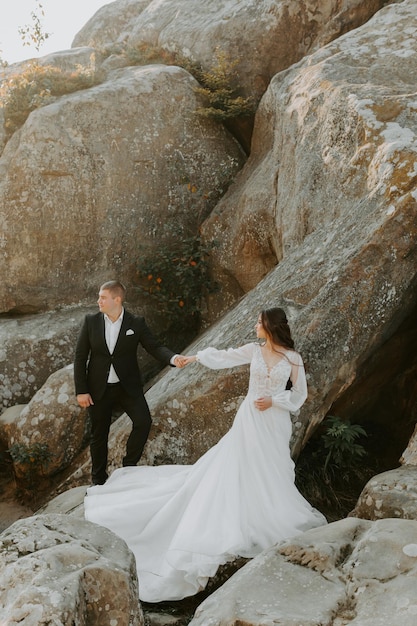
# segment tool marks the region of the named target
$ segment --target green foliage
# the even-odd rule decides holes
[[[328,416],[325,423],[327,428],[322,436],[322,444],[327,453],[323,469],[325,473],[329,467],[338,470],[344,471],[349,468],[358,463],[366,453],[365,448],[355,440],[362,436],[367,437],[366,431],[359,424],[351,424],[349,420],[345,421],[335,416]]]
[[[222,121],[238,117],[243,117],[253,114],[255,106],[252,98],[245,98],[238,95],[238,90],[233,86],[239,83],[236,71],[239,59],[231,60],[225,52],[218,49],[216,51],[216,63],[207,70],[195,66],[190,70],[200,83],[201,87],[196,88],[195,91],[203,96],[206,102],[205,106],[198,109],[197,111],[200,115]]]
[[[52,458],[52,454],[47,443],[35,443],[29,446],[23,444],[15,443],[10,447],[8,451],[14,463],[14,471],[16,479],[26,487],[32,489],[49,464]]]
[[[22,40],[23,46],[29,46],[33,45],[38,52],[41,47],[49,37],[51,33],[45,32],[42,25],[41,18],[44,17],[44,12],[43,7],[39,0],[36,0],[37,4],[36,10],[31,12],[32,24],[23,26],[18,29],[19,34]]]
[[[196,93],[202,95],[205,101],[205,105],[196,110],[200,115],[222,121],[253,114],[255,109],[253,98],[239,96],[237,87],[239,80],[236,70],[240,59],[231,60],[226,53],[218,48],[215,53],[215,61],[212,66],[207,69],[187,58],[159,48],[142,44],[135,47],[129,47],[122,52],[128,59],[130,63],[137,65],[151,63],[162,63],[168,65],[176,65],[182,67],[192,75],[201,85],[195,88]]]
[[[308,500],[327,514],[328,518],[337,519],[344,516],[353,508],[358,496],[358,491],[375,472],[374,468],[370,468],[365,447],[357,440],[367,437],[366,431],[359,425],[335,416],[328,416],[324,421],[319,433],[310,439],[297,462],[296,471],[296,482],[298,487]]]
[[[216,283],[211,279],[209,271],[209,258],[213,248],[217,246],[216,242],[205,246],[198,236],[178,241],[177,245],[166,251],[162,251],[156,256],[142,256],[139,260],[139,290],[148,295],[158,306],[158,310],[165,314],[171,326],[175,327],[177,334],[187,330],[197,330],[199,326],[201,306],[205,295],[214,292],[218,288]]]
[[[20,72],[7,77],[0,86],[0,106],[4,109],[5,127],[10,134],[22,126],[31,112],[54,101],[57,97],[90,87],[99,82],[97,76],[93,70],[79,66],[75,71],[66,71],[50,65],[43,66],[35,61],[30,61],[25,66],[24,70]]]

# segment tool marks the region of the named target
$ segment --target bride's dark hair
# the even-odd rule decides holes
[[[281,346],[288,349],[294,349],[294,341],[293,341],[285,312],[282,308],[276,307],[260,311],[262,325],[269,338],[273,344]]]

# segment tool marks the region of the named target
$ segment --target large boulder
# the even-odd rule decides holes
[[[131,32],[132,26],[141,14],[153,0],[117,0],[106,4],[97,10],[96,12],[87,22],[75,36],[72,45],[75,48],[86,46],[86,41],[91,42],[87,45],[92,46],[97,49],[103,49],[110,53],[119,50],[119,46],[127,40]]]
[[[93,46],[100,49],[117,50],[119,46],[163,54],[187,58],[201,65],[207,69],[216,65],[216,55],[219,48],[231,62],[236,62],[236,86],[243,95],[252,96],[257,100],[264,92],[272,76],[281,70],[288,67],[313,50],[363,23],[385,4],[385,0],[352,0],[345,8],[336,0],[328,0],[317,5],[316,1],[306,0],[257,1],[213,0],[203,3],[199,0],[120,0],[104,6],[93,16],[75,37],[72,46]]]
[[[72,362],[76,340],[83,319],[86,314],[97,310],[97,306],[93,308],[76,306],[37,315],[29,315],[12,318],[3,318],[0,327],[0,412],[6,408],[21,404],[26,404],[53,373]]]
[[[104,63],[108,57],[95,49],[83,47],[71,50],[60,51],[36,58],[31,58],[23,61],[0,67],[0,82],[1,86],[0,93],[0,156],[14,130],[15,122],[10,129],[10,112],[14,116],[23,110],[27,105],[32,106],[36,98],[36,88],[34,84],[34,77],[48,76],[43,83],[43,90],[38,88],[38,98],[44,99],[48,90],[55,86],[59,89],[66,91],[71,80],[77,75],[87,76],[90,83],[98,82],[105,74]],[[7,97],[7,85],[14,85],[10,91],[11,99]]]
[[[0,159],[0,219],[2,223],[2,253],[8,262],[8,271],[0,285],[0,312],[20,313],[52,308],[94,297],[100,283],[115,275],[128,285],[137,285],[139,259],[144,255],[156,255],[161,247],[167,250],[181,238],[197,234],[199,225],[224,193],[245,159],[242,149],[221,125],[199,117],[196,112],[202,101],[195,91],[197,83],[185,70],[174,66],[153,65],[112,71],[102,84],[61,97],[31,113],[22,127],[8,142]]]
[[[119,626],[144,626],[143,616],[138,599],[138,586],[134,556],[123,541],[110,531],[94,524],[68,516],[51,514],[30,517],[16,522],[0,535],[0,612],[2,620],[11,625],[19,623],[34,626],[45,624],[86,624],[108,626],[115,624]]]
[[[0,417],[0,440],[5,441],[8,449],[15,445],[22,446],[27,449],[33,449],[36,444],[47,444],[50,457],[48,462],[44,464],[43,471],[44,476],[52,475],[66,468],[86,444],[88,433],[88,423],[86,410],[79,407],[75,397],[73,379],[73,366],[69,365],[51,375],[46,382],[37,392],[27,405],[23,406],[18,415],[14,416],[13,420],[9,419],[9,413],[13,408],[6,410]]]
[[[417,579],[417,521],[390,519],[372,522],[350,518],[305,533],[294,539],[267,550],[243,568],[199,606],[189,626],[226,626],[237,623],[252,626],[278,623],[283,626],[347,623],[353,626],[378,626],[384,624],[414,626],[416,622],[417,606],[415,595]]]
[[[377,520],[383,518],[395,518],[412,519],[417,520],[417,467],[414,466],[404,465],[405,466],[384,472],[371,478],[365,486],[360,495],[354,510],[349,514],[352,516],[372,520]]]
[[[402,206],[409,205],[412,212],[416,197],[416,176],[415,169],[417,124],[414,113],[415,57],[417,53],[417,40],[408,34],[417,26],[416,2],[407,1],[395,3],[381,10],[363,26],[337,39],[274,78],[258,109],[250,157],[236,181],[202,227],[207,240],[218,239],[220,243],[213,270],[224,287],[219,298],[213,298],[213,315],[218,315],[250,289],[279,262],[295,253],[293,265],[297,269],[297,247],[314,231],[321,231],[323,263],[330,263],[333,256],[334,236],[352,220],[363,224],[361,238],[369,252],[361,265],[351,271],[351,285],[339,283],[339,290],[351,289],[365,278],[371,286],[379,276],[377,249],[371,241],[373,227],[377,236],[378,224],[365,226],[362,221],[368,214],[381,215],[381,232],[385,229],[383,221],[401,221]],[[396,272],[402,261],[401,253],[397,257],[389,246],[383,252],[388,255],[392,273]],[[352,262],[357,244],[355,231],[349,243]],[[308,289],[312,294],[316,289],[315,281],[310,281]],[[319,257],[310,262],[320,263]]]

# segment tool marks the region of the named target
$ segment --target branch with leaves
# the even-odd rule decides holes
[[[43,7],[40,0],[36,0],[36,6],[35,10],[31,12],[32,23],[24,25],[17,30],[22,40],[23,46],[31,46],[33,45],[38,52],[42,46],[52,33],[49,33],[43,30],[42,18],[44,18],[45,14]]]

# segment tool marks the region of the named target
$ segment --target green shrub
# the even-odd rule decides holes
[[[375,472],[363,445],[357,440],[367,437],[366,431],[359,425],[335,416],[328,416],[323,422],[317,434],[310,439],[301,454],[296,466],[296,484],[306,498],[330,517],[336,519],[343,517],[354,507],[360,490],[366,482]]]
[[[15,443],[10,447],[8,451],[13,462],[14,474],[18,484],[28,489],[33,489],[43,475],[45,470],[48,466],[52,458],[52,454],[47,443],[35,443],[29,446],[24,444]]]
[[[324,449],[327,453],[323,469],[325,473],[329,469],[345,472],[353,466],[357,466],[362,458],[366,453],[365,449],[361,444],[357,443],[357,439],[362,436],[367,437],[366,431],[359,424],[351,424],[349,420],[343,420],[335,416],[328,416],[325,423],[326,429],[322,436],[322,441]]]

